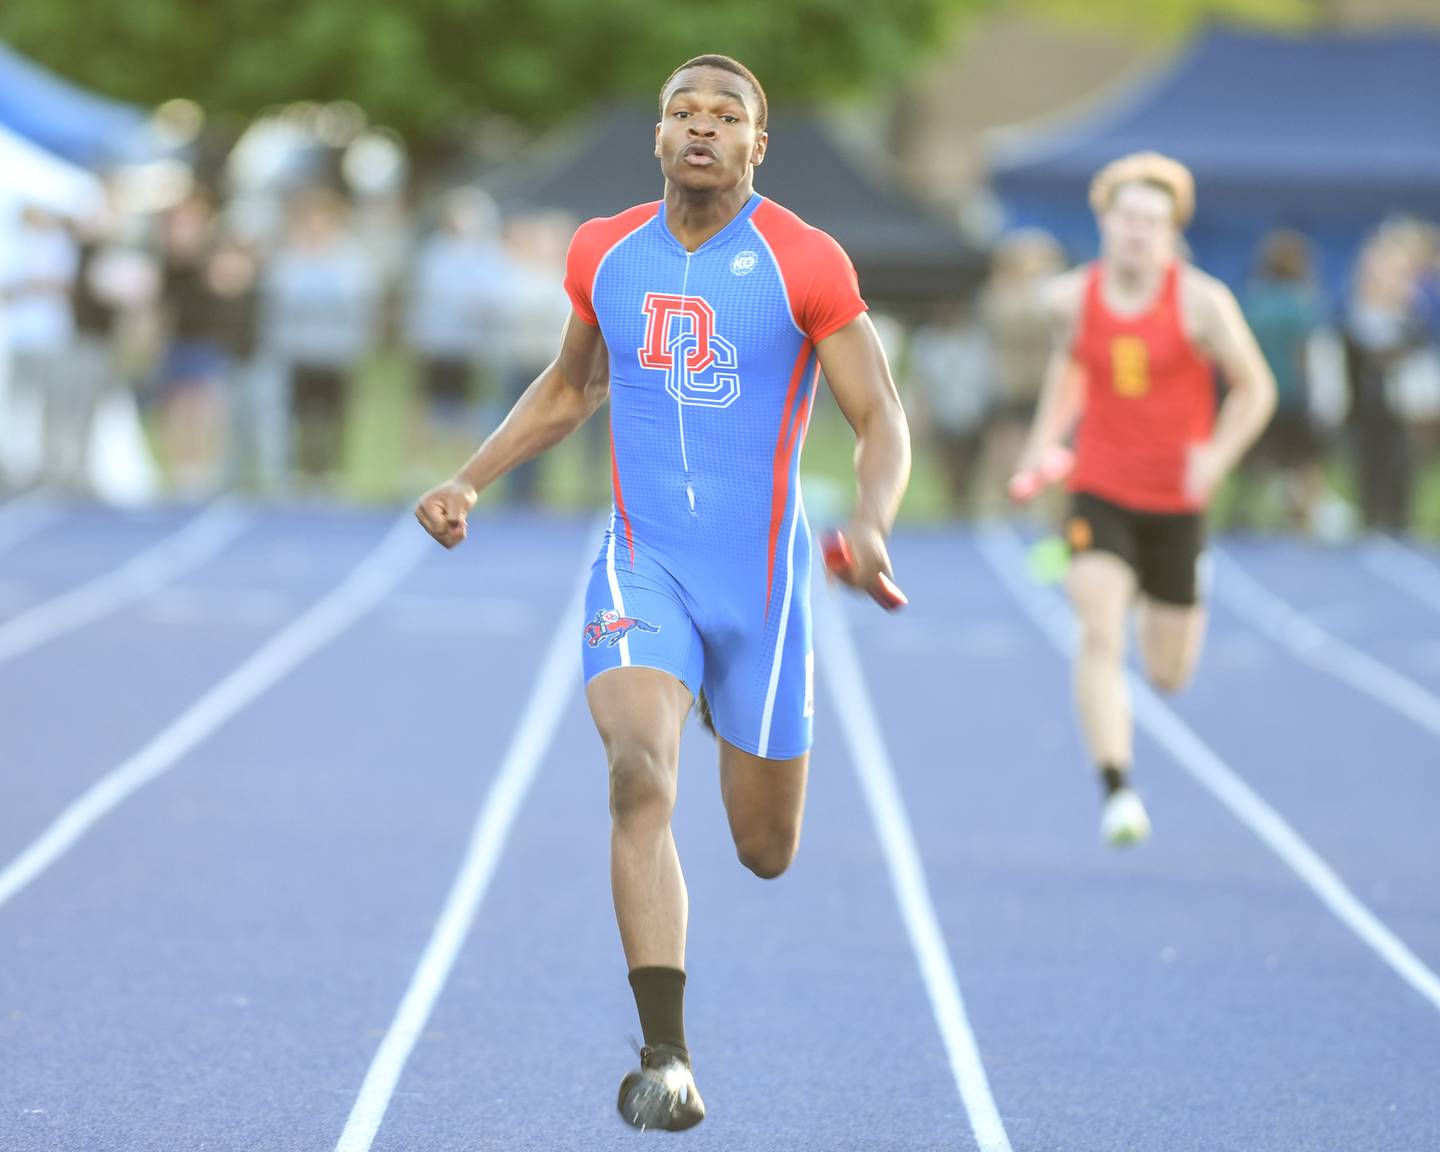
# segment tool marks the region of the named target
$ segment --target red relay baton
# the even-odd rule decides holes
[[[1044,488],[1063,480],[1074,467],[1074,455],[1070,449],[1057,445],[1048,452],[1038,468],[1019,472],[1009,481],[1008,490],[1011,500],[1017,503],[1025,503],[1031,500]]]
[[[827,571],[838,574],[851,568],[853,560],[848,543],[843,533],[837,529],[830,529],[820,535],[820,547]],[[895,611],[907,605],[908,599],[897,585],[882,571],[878,576],[876,589],[870,590],[871,597],[888,611]]]

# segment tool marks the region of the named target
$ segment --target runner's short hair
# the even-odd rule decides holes
[[[768,116],[768,103],[763,87],[753,73],[743,64],[727,55],[707,54],[691,58],[672,71],[660,89],[660,107],[663,114],[666,93],[677,76],[687,69],[698,67],[709,67],[729,72],[742,78],[749,84],[755,94],[758,104],[757,131],[766,131]]]
[[[1182,230],[1189,224],[1194,214],[1195,200],[1194,178],[1190,170],[1178,161],[1156,152],[1139,152],[1124,156],[1108,164],[1095,175],[1090,188],[1090,204],[1096,215],[1101,214],[1109,208],[1118,190],[1125,185],[1137,183],[1157,188],[1169,194],[1172,200],[1174,223]]]

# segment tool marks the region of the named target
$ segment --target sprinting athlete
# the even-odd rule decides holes
[[[1198,572],[1204,541],[1203,514],[1215,489],[1265,427],[1276,402],[1274,379],[1229,289],[1179,257],[1180,235],[1194,212],[1194,187],[1191,173],[1176,161],[1152,152],[1117,159],[1094,178],[1090,195],[1101,233],[1101,258],[1055,279],[1049,289],[1057,342],[1017,482],[1042,474],[1077,422],[1066,537],[1072,554],[1067,588],[1081,627],[1073,677],[1080,724],[1103,787],[1102,836],[1113,846],[1143,841],[1151,832],[1148,814],[1130,783],[1133,729],[1125,671],[1126,631],[1131,605],[1139,599],[1138,641],[1143,668],[1153,686],[1175,693],[1190,681],[1207,623]],[[1217,418],[1214,370],[1217,366],[1228,388]]]
[[[876,594],[890,568],[885,542],[908,478],[910,455],[906,420],[848,258],[834,240],[752,189],[767,148],[765,94],[750,70],[725,56],[701,56],[677,68],[662,87],[654,150],[665,178],[664,199],[580,227],[569,251],[566,284],[573,306],[557,357],[459,474],[420,498],[416,516],[444,546],[459,544],[478,491],[574,431],[610,395],[614,508],[589,584],[585,619],[577,621],[591,713],[608,755],[612,820],[611,875],[615,909],[645,1043],[639,1065],[620,1084],[618,1111],[637,1128],[684,1129],[703,1119],[683,1024],[687,895],[671,830],[681,730],[696,694],[703,691],[718,738],[722,793],[739,859],[762,879],[784,873],[798,847],[811,742],[813,665],[809,590],[812,543],[798,484],[798,464],[821,370],[856,436],[857,503],[846,533],[851,558],[840,579]]]

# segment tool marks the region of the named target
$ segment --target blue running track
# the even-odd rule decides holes
[[[216,556],[103,614],[0,661],[0,1143],[2,1152],[333,1152],[430,941],[492,784],[537,693],[564,703],[463,936],[369,1138],[346,1151],[615,1150],[642,1140],[615,1116],[614,1094],[637,1029],[610,905],[605,771],[579,683],[579,630],[564,677],[541,675],[546,653],[599,539],[594,521],[557,517],[481,517],[453,555],[402,529],[373,594],[286,664],[233,675],[376,554],[396,516],[297,509],[256,511]],[[710,1118],[678,1141],[699,1151],[1436,1152],[1440,1149],[1440,1007],[1323,904],[1309,885],[1144,730],[1137,737],[1137,779],[1156,824],[1154,842],[1122,855],[1099,846],[1097,794],[1072,723],[1066,662],[1021,604],[1056,595],[994,568],[978,532],[904,529],[892,549],[911,607],[893,619],[855,598],[838,598],[818,639],[817,739],[802,853],[789,875],[764,884],[737,864],[720,805],[713,750],[695,724],[686,735],[676,831],[692,900],[687,1025]],[[1165,706],[1285,821],[1431,976],[1440,968],[1440,738],[1257,630],[1220,595],[1197,684]],[[1218,579],[1232,563],[1319,627],[1440,698],[1440,609],[1416,583],[1440,585],[1440,554],[1397,545],[1410,588],[1384,580],[1366,550],[1227,540]],[[832,695],[834,628],[852,636],[941,934],[1004,1132],[975,1135],[860,777]],[[197,510],[122,512],[58,505],[0,549],[0,632],[182,530]],[[117,799],[115,771],[140,754],[161,769]],[[194,708],[219,684],[228,714]]]

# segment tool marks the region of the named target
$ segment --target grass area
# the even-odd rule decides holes
[[[347,431],[344,473],[344,489],[358,501],[393,503],[415,493],[409,493],[411,473],[430,462],[411,461],[414,415],[416,409],[415,376],[410,358],[402,352],[392,351],[371,359],[358,377]],[[435,475],[444,475],[437,464]]]
[[[393,503],[411,499],[427,485],[453,472],[475,445],[462,436],[417,435],[418,399],[414,364],[404,352],[392,352],[372,359],[359,376],[347,433],[343,485],[350,497],[366,503]],[[801,464],[816,515],[838,501],[846,507],[853,493],[854,435],[828,393],[823,391],[812,420]],[[610,501],[609,459],[603,439],[581,433],[551,450],[541,461],[540,489],[545,505],[567,510],[607,507]],[[949,516],[947,495],[933,457],[919,446],[902,514],[907,519],[940,520]],[[497,502],[502,495],[491,492],[484,499]]]
[[[416,373],[409,355],[397,351],[378,356],[368,363],[358,379],[347,436],[343,482],[345,492],[359,502],[395,504],[409,501],[425,488],[453,472],[476,445],[465,433],[440,436],[433,429],[423,435],[418,431]],[[828,393],[823,391],[810,427],[801,467],[812,521],[819,525],[843,517],[853,496],[853,434]],[[566,510],[601,509],[610,503],[609,460],[603,435],[581,433],[551,450],[540,462],[539,488],[544,505]],[[936,522],[951,518],[949,499],[936,459],[923,440],[916,440],[912,478],[900,516],[911,522]],[[1431,459],[1421,475],[1416,492],[1416,532],[1440,538],[1440,459]],[[1262,528],[1283,528],[1283,515],[1242,482],[1231,480],[1215,500],[1214,522],[1230,524],[1237,501],[1262,501],[1256,519]],[[1335,453],[1327,466],[1328,483],[1335,494],[1353,505],[1354,480],[1343,454]],[[501,501],[504,493],[492,491],[481,499],[488,504]],[[493,412],[503,414],[504,404],[494,397]]]

